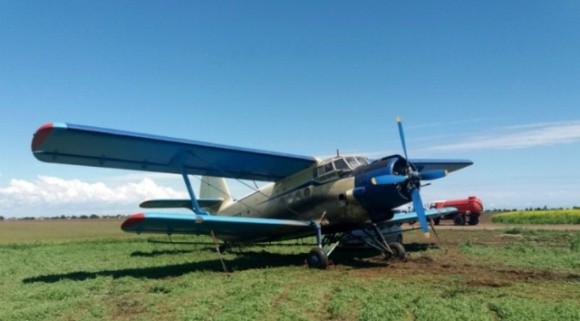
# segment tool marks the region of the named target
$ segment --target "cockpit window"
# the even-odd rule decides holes
[[[353,157],[349,156],[347,157],[338,157],[324,161],[316,170],[315,173],[316,177],[319,178],[327,177],[331,174],[339,172],[343,173],[352,171],[356,168],[362,165],[366,165],[369,163],[367,159],[363,157]]]
[[[338,158],[333,161],[334,166],[337,170],[342,171],[351,170],[351,168],[343,158]]]
[[[363,157],[358,157],[356,158],[361,165],[368,165],[369,163],[368,159]]]
[[[349,166],[353,169],[359,166],[360,165],[356,158],[354,157],[344,157],[345,161],[349,164]]]

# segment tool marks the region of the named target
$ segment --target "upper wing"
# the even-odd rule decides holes
[[[200,175],[264,181],[276,181],[317,163],[315,158],[206,143],[195,141],[84,126],[61,123],[45,124],[37,130],[32,141],[32,151],[37,159],[47,162],[159,172]]]
[[[435,170],[446,170],[449,172],[455,171],[471,165],[474,163],[469,160],[444,160],[430,159],[420,160],[410,160],[411,163],[416,167],[419,172]]]

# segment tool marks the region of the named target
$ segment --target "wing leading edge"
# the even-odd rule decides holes
[[[40,127],[34,135],[31,146],[34,156],[41,161],[48,162],[78,165],[171,173],[201,175],[264,181],[275,181],[291,175],[316,163],[316,159],[312,157],[287,154],[214,144],[196,141],[85,126],[62,123],[51,123]]]

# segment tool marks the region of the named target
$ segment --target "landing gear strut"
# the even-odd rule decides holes
[[[323,240],[320,223],[316,222],[313,222],[313,227],[315,228],[316,234],[317,246],[313,247],[309,253],[306,262],[310,268],[327,269],[330,263],[328,258],[331,253],[337,248],[341,241],[340,237],[336,237],[332,235],[326,235]]]

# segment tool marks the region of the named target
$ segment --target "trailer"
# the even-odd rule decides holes
[[[481,200],[475,196],[470,196],[465,199],[459,199],[439,201],[434,202],[429,205],[429,208],[434,208],[455,207],[458,211],[454,213],[448,214],[434,220],[435,225],[439,225],[441,219],[452,219],[455,225],[461,226],[466,224],[473,225],[478,225],[480,215],[483,211],[483,204]]]

